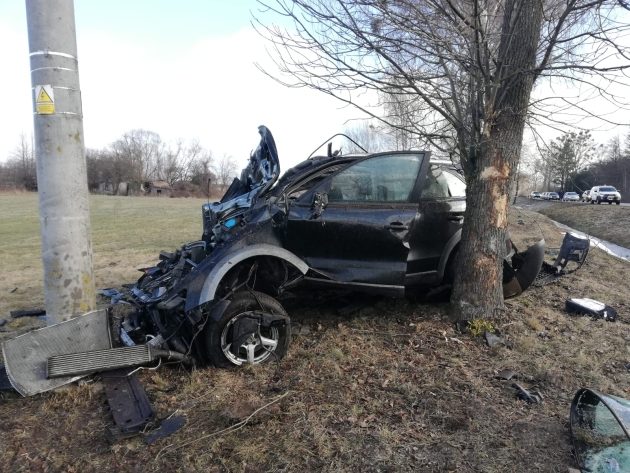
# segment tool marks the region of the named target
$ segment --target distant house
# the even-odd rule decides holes
[[[116,185],[111,182],[100,182],[95,186],[93,186],[90,190],[95,193],[100,194],[125,196],[130,195],[131,185],[129,182],[121,182]]]
[[[146,195],[155,196],[163,196],[170,197],[172,191],[172,187],[166,181],[160,180],[156,180],[154,181],[147,181],[143,183],[141,187],[141,191]]]

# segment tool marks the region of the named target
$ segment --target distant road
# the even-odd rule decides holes
[[[591,205],[583,202],[571,202],[553,201],[549,201],[534,199],[530,199],[526,197],[517,197],[516,204],[525,208],[532,210],[536,210],[544,208],[553,205],[571,205],[575,206],[580,205]],[[630,203],[625,203],[621,202],[620,206],[630,206]],[[606,206],[610,204],[608,204],[600,204]],[[615,205],[614,203],[609,205]]]

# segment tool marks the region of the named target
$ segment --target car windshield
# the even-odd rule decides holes
[[[613,187],[600,187],[600,192],[616,192],[616,189]]]
[[[558,194],[554,192],[552,192],[548,195],[554,196],[558,196]]]
[[[567,196],[573,196],[578,195],[574,192],[568,192],[564,195]]]

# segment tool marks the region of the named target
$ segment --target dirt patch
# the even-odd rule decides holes
[[[4,471],[245,471],[307,471],[540,472],[565,471],[574,464],[568,434],[568,412],[573,393],[582,386],[630,398],[630,306],[628,302],[628,264],[594,249],[582,270],[547,286],[528,290],[523,296],[507,301],[504,318],[494,322],[507,343],[490,349],[481,338],[458,334],[446,316],[447,304],[360,297],[322,299],[319,293],[304,294],[283,301],[292,318],[296,334],[285,360],[260,367],[235,370],[202,369],[191,372],[173,366],[140,375],[160,419],[175,413],[186,416],[187,424],[174,435],[147,447],[137,438],[110,445],[105,438],[109,420],[100,383],[94,382],[26,399],[7,395],[0,402],[0,469]],[[549,246],[559,246],[563,234],[542,215],[516,208],[510,215],[512,237],[520,249],[544,236]],[[620,322],[613,323],[566,315],[563,302],[570,297],[592,297],[617,308]],[[522,385],[543,392],[544,403],[534,406],[517,399],[510,383],[494,377],[503,368],[515,371]],[[109,267],[103,255],[96,259],[99,272]],[[124,264],[123,258],[113,259],[119,268]],[[0,291],[7,291],[6,281],[0,281]],[[116,274],[98,273],[111,279]]]

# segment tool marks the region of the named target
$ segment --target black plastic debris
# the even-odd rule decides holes
[[[590,240],[587,238],[582,238],[571,233],[566,233],[561,246],[552,265],[544,261],[542,267],[535,280],[533,285],[539,287],[554,282],[560,277],[575,272],[585,263],[590,247]],[[546,251],[551,252],[554,248],[547,248]]]
[[[14,391],[12,384],[11,384],[4,365],[0,365],[0,391]]]
[[[630,472],[630,401],[614,396],[603,394],[590,389],[580,389],[576,393],[571,406],[570,417],[570,423],[571,435],[577,462],[583,472],[603,473],[620,472]]]
[[[102,378],[108,403],[114,420],[115,426],[109,429],[110,439],[114,441],[139,434],[153,421],[155,415],[146,393],[135,374],[128,375],[128,370],[117,370],[103,373]]]
[[[163,438],[165,438],[171,435],[183,427],[186,423],[186,418],[183,416],[172,416],[163,420],[158,428],[148,433],[145,437],[145,443],[150,445],[154,443]]]
[[[118,290],[114,288],[106,288],[98,290],[99,294],[104,297],[109,298],[111,304],[115,304],[121,301],[124,297],[124,293],[123,293]]]
[[[45,316],[47,312],[43,309],[39,308],[33,308],[35,309],[15,310],[10,312],[11,317],[14,318],[28,317]]]
[[[512,386],[516,389],[518,398],[532,404],[537,404],[542,403],[543,399],[542,394],[538,391],[530,391],[528,390],[518,383],[513,383]]]
[[[615,309],[601,302],[587,298],[573,298],[567,300],[565,304],[565,308],[568,313],[572,314],[585,315],[610,321],[615,321],[617,317],[617,313]]]

